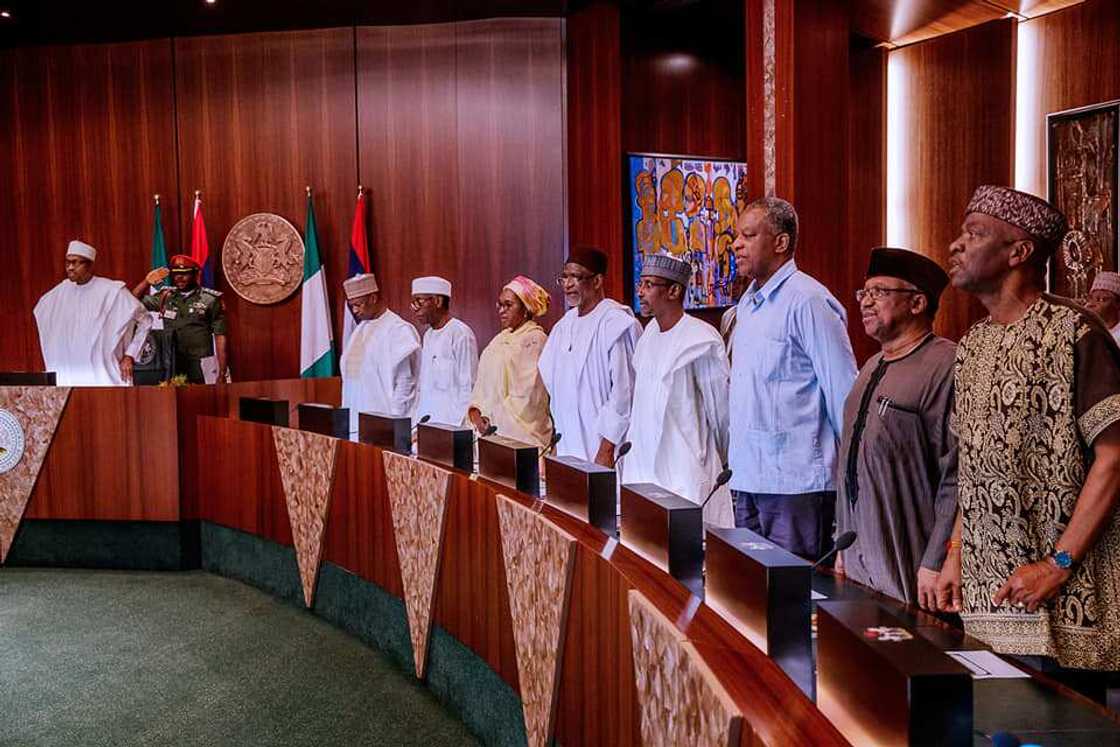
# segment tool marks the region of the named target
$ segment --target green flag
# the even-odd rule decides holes
[[[157,196],[155,200],[153,236],[152,241],[152,250],[151,269],[163,268],[168,266],[168,258],[164,238],[161,216],[161,207]],[[168,281],[165,279],[151,288],[154,291],[166,285]]]
[[[310,189],[308,187],[307,217],[305,229],[305,256],[301,298],[301,334],[300,359],[301,377],[308,378],[333,376],[337,374],[325,274],[321,262],[317,239],[317,232]]]

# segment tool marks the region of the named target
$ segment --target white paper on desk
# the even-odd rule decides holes
[[[213,384],[217,382],[218,374],[218,365],[216,356],[206,356],[199,360],[200,367],[205,384]]]
[[[983,650],[969,650],[967,651],[946,651],[948,655],[970,670],[974,679],[1005,678],[1029,678],[1030,675],[1006,661],[991,651]]]
[[[827,596],[814,590],[811,590],[811,601],[825,600],[829,598]]]

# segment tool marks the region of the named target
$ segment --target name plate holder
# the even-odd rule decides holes
[[[472,429],[445,424],[428,422],[417,426],[417,456],[470,474],[474,469],[474,456],[473,452],[474,434]]]
[[[479,439],[479,475],[496,482],[510,486],[521,492],[534,497],[540,497],[539,450],[536,446],[495,434]]]
[[[358,416],[359,424],[358,440],[363,443],[375,446],[404,455],[411,455],[411,419],[407,417],[399,417],[377,412],[359,412]]]
[[[51,371],[45,372],[10,372],[0,371],[0,386],[57,386],[57,377],[56,372]]]
[[[708,527],[705,536],[705,602],[755,645],[777,663],[804,692],[812,698],[814,682],[811,641],[811,585],[812,565],[748,529]]]
[[[613,539],[617,534],[617,479],[615,470],[570,456],[550,456],[545,457],[546,492],[545,500],[559,509],[596,527]]]
[[[327,404],[317,403],[302,403],[298,405],[299,429],[346,440],[349,438],[349,408],[337,408]]]
[[[240,397],[239,402],[239,420],[285,427],[289,427],[289,400],[251,397]]]
[[[817,706],[852,744],[936,746],[973,744],[973,683],[970,671],[873,602],[823,602],[818,602]]]
[[[701,506],[653,483],[623,484],[620,491],[621,507],[621,540],[623,544],[656,565],[679,581],[697,596],[703,596],[703,523]]]

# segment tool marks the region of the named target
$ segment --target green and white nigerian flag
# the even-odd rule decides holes
[[[301,334],[300,357],[301,377],[307,378],[335,376],[337,372],[325,276],[320,257],[312,200],[309,187],[305,233],[305,255],[301,297]]]
[[[155,204],[154,208],[153,231],[151,258],[151,270],[168,267],[168,257],[165,244],[161,216],[161,208],[158,193],[154,198]],[[169,281],[166,279],[149,288],[151,293],[156,293],[160,289],[170,285]]]

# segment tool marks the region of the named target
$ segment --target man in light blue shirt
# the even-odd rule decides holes
[[[835,467],[845,401],[857,373],[843,307],[822,284],[797,269],[794,258],[799,223],[793,206],[779,198],[763,198],[752,203],[737,218],[735,248],[738,270],[754,278],[738,304],[730,393],[731,406],[729,464],[734,474],[731,481],[737,526],[747,527],[797,555],[813,560],[830,550],[835,504]]]

